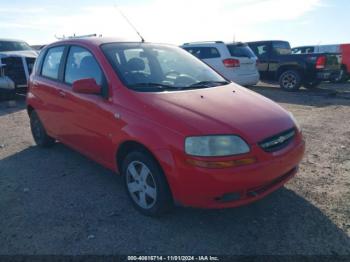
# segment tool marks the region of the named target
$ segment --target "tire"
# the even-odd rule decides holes
[[[55,139],[49,136],[46,131],[38,115],[35,111],[32,111],[30,115],[30,125],[31,127],[32,135],[36,144],[41,147],[50,147],[54,145],[55,143]]]
[[[133,151],[126,156],[122,165],[122,173],[124,180],[125,189],[134,207],[144,215],[156,217],[161,215],[170,210],[173,204],[171,193],[164,174],[156,161],[149,153],[142,151]]]
[[[299,90],[299,89],[301,86],[301,76],[299,72],[295,70],[287,70],[280,75],[279,80],[279,84],[280,86],[283,90],[291,92]]]
[[[342,67],[338,76],[334,77],[331,81],[333,83],[343,83],[347,81],[348,80],[348,76],[346,68]]]
[[[308,89],[312,89],[316,88],[320,85],[321,81],[317,80],[313,80],[315,81],[308,82],[304,82],[303,85],[304,87]]]

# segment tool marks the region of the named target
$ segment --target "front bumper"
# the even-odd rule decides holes
[[[236,207],[250,203],[260,199],[281,187],[297,173],[298,165],[302,158],[305,150],[305,142],[301,140],[295,141],[279,152],[271,153],[263,152],[257,145],[252,148],[252,154],[257,156],[258,161],[254,164],[231,168],[211,169],[195,167],[185,163],[184,159],[176,159],[175,163],[177,176],[176,181],[172,180],[170,184],[176,202],[181,205],[202,208],[219,208]]]

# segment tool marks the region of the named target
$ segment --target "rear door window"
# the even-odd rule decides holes
[[[58,79],[60,65],[64,50],[65,46],[58,46],[60,47],[55,47],[51,48],[48,50],[44,61],[41,75],[52,79]]]
[[[268,57],[268,53],[269,47],[268,43],[255,43],[253,44],[249,44],[249,46],[255,54],[257,57],[262,58],[266,58]]]
[[[184,49],[189,52],[193,55],[200,59],[206,59],[215,58],[219,58],[220,56],[220,54],[217,48],[213,47],[185,47]]]
[[[89,51],[84,48],[76,46],[72,46],[70,49],[66,64],[65,75],[64,79],[66,83],[71,84],[76,81],[82,79],[93,78],[98,85],[102,86],[103,82],[103,74],[96,60],[93,55]]]

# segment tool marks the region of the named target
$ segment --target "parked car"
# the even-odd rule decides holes
[[[287,91],[297,91],[302,85],[307,88],[316,88],[322,81],[326,81],[331,79],[338,75],[340,70],[340,55],[327,53],[307,54],[292,54],[290,44],[285,41],[258,41],[247,43],[257,56],[259,60],[258,65],[260,76],[262,80],[275,82],[278,81],[280,87]]]
[[[38,53],[34,50],[25,42],[20,40],[0,39],[0,97],[7,98],[11,98],[17,93],[25,93],[27,89],[27,83],[36,58]]]
[[[350,76],[350,44],[337,44],[335,45],[324,45],[306,46],[296,47],[292,49],[292,53],[295,54],[305,54],[322,53],[326,52],[327,53],[331,53],[336,54],[340,53],[342,58],[341,69],[339,75],[335,77],[332,81],[337,83],[342,82],[344,82],[348,80]]]
[[[204,208],[222,208],[242,205],[258,200],[279,188],[295,175],[304,152],[304,143],[300,128],[291,114],[272,101],[225,79],[204,63],[181,48],[169,45],[138,42],[123,42],[117,39],[101,38],[84,38],[60,41],[46,46],[39,55],[30,78],[27,106],[34,141],[40,146],[46,147],[51,146],[58,140],[123,176],[127,192],[134,206],[146,215],[158,215],[169,209],[173,204]]]
[[[248,45],[239,42],[229,43],[225,43],[221,41],[216,41],[212,42],[203,42],[185,43],[181,47],[209,65],[226,78],[236,83],[244,86],[257,84],[259,80],[259,73],[256,66],[257,58]]]

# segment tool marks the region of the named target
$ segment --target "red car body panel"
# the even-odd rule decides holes
[[[346,65],[347,71],[350,75],[350,44],[341,44],[340,47],[341,52],[342,56],[342,64]]]
[[[305,147],[301,132],[297,129],[288,112],[267,98],[234,84],[204,89],[169,92],[136,92],[124,86],[102,52],[99,46],[106,42],[117,42],[112,39],[95,38],[89,39],[61,41],[46,48],[58,45],[80,45],[91,51],[99,63],[108,83],[109,99],[96,95],[75,93],[66,85],[32,74],[30,78],[30,86],[27,98],[27,105],[36,110],[50,136],[55,138],[112,170],[119,170],[116,157],[119,148],[125,141],[133,141],[143,145],[153,154],[164,171],[175,201],[181,205],[206,208],[215,208],[239,206],[259,199],[280,187],[294,176],[304,153]],[[211,134],[237,134],[249,144],[251,151],[243,155],[224,157],[191,157],[184,153],[184,142],[186,137]],[[288,146],[274,153],[267,153],[258,146],[259,141],[294,127],[297,135]],[[238,167],[215,169],[195,167],[187,162],[188,158],[207,161],[225,161],[245,158],[252,157],[257,161],[253,164]],[[240,200],[226,202],[216,201],[220,196],[237,191],[241,196]],[[265,187],[258,195],[251,195],[247,192]]]

